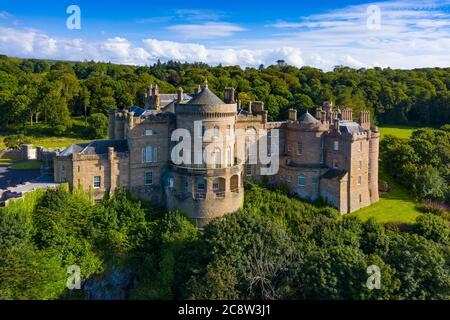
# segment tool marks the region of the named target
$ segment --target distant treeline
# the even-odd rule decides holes
[[[311,67],[273,66],[242,69],[238,66],[210,66],[200,63],[159,62],[151,66],[131,66],[91,62],[68,62],[0,57],[0,126],[18,128],[28,122],[44,121],[56,126],[70,128],[71,116],[89,116],[96,113],[106,114],[110,108],[121,108],[142,104],[143,96],[149,83],[158,83],[161,93],[176,92],[177,87],[182,86],[186,92],[190,92],[207,78],[210,88],[223,98],[223,88],[229,86],[234,86],[243,106],[254,100],[264,101],[270,120],[285,119],[288,108],[295,108],[301,111],[312,109],[327,100],[333,100],[336,105],[356,110],[370,110],[378,123],[398,124],[408,122],[423,126],[433,125],[438,126],[450,122],[450,68],[431,68],[408,70],[395,70],[388,68],[360,69],[338,66],[330,73]]]

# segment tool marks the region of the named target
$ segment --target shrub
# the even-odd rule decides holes
[[[16,135],[9,135],[4,138],[4,142],[5,146],[9,149],[19,149],[22,144],[26,144],[30,143],[30,139],[26,137],[22,134],[18,134]]]
[[[418,217],[414,226],[414,230],[417,234],[421,235],[426,238],[433,241],[445,244],[448,242],[448,237],[449,233],[448,222],[440,217],[430,214],[425,214]]]
[[[107,135],[108,129],[108,119],[104,114],[100,113],[93,113],[88,119],[89,129],[90,133],[93,138],[103,138]]]

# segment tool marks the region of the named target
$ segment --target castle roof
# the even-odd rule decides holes
[[[219,105],[226,104],[218,97],[206,86],[205,86],[202,91],[194,96],[191,100],[187,102],[187,104],[200,105]]]
[[[299,123],[310,124],[318,124],[319,122],[319,120],[318,120],[307,111],[302,115],[301,115],[299,119],[298,118]]]
[[[67,148],[62,151],[59,155],[62,156],[68,156],[74,154],[93,155],[97,155],[108,154],[108,148],[113,147],[115,152],[124,152],[128,151],[128,145],[126,140],[94,140],[94,141],[87,143],[72,144]]]
[[[365,128],[364,130],[358,123],[351,121],[340,121],[339,126],[339,130],[343,133],[351,133],[349,134],[365,132]]]

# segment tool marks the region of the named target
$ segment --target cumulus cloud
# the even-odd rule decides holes
[[[381,28],[377,30],[368,29],[366,24],[367,16],[367,5],[355,5],[332,11],[300,18],[296,21],[280,21],[266,26],[266,34],[264,38],[233,39],[227,42],[223,41],[211,43],[200,41],[203,39],[231,37],[233,33],[244,31],[242,27],[230,23],[210,22],[195,24],[183,24],[171,26],[171,31],[184,37],[184,42],[149,38],[138,41],[131,41],[123,37],[110,37],[105,40],[87,40],[79,38],[68,38],[56,37],[39,30],[0,26],[0,53],[13,56],[56,59],[108,61],[118,63],[139,65],[152,64],[159,59],[163,61],[174,60],[185,62],[202,62],[213,64],[250,66],[269,65],[280,59],[284,59],[288,64],[296,66],[309,65],[330,71],[335,65],[346,65],[356,68],[377,66],[399,68],[432,67],[436,66],[445,67],[450,66],[450,15],[445,5],[450,5],[450,0],[433,1],[400,0],[398,1],[374,3],[381,8]],[[195,15],[193,12],[182,12],[177,14]]]

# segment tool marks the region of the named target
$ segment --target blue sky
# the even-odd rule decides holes
[[[356,0],[274,1],[159,1],[100,1],[0,0],[0,53],[13,56],[56,59],[109,61],[119,63],[143,65],[153,63],[157,60],[201,61],[212,64],[256,66],[262,63],[268,65],[279,59],[283,59],[295,66],[309,65],[328,70],[337,64],[357,67],[389,66],[396,68],[432,67],[450,67],[450,0],[401,0],[374,2]],[[81,30],[70,30],[66,27],[67,7],[73,4],[79,5],[81,12]]]

